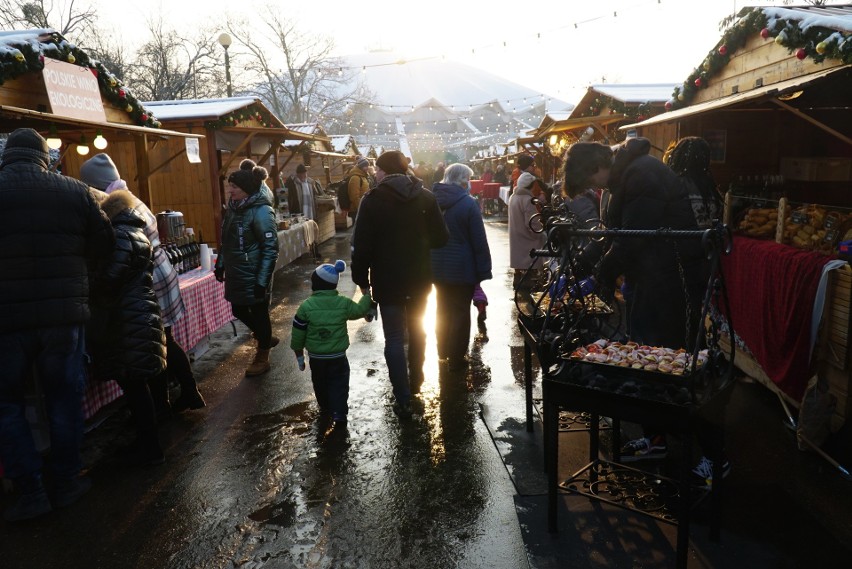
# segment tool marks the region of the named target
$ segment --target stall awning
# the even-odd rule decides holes
[[[664,113],[644,121],[619,127],[619,130],[634,129],[683,119],[691,116],[748,102],[753,102],[774,97],[792,91],[798,90],[832,75],[852,68],[852,64],[830,68],[822,71],[756,88],[746,92],[733,94],[728,96]]]
[[[350,158],[353,160],[357,157],[349,154],[343,154],[335,152],[323,151],[315,150],[311,150],[310,153],[316,155],[334,158],[345,159]]]
[[[10,132],[18,128],[33,128],[46,131],[52,124],[61,130],[73,129],[85,132],[94,132],[98,130],[106,132],[119,132],[139,135],[143,134],[165,138],[169,137],[204,138],[202,134],[187,133],[158,128],[153,128],[119,123],[85,120],[5,105],[0,105],[0,130]]]
[[[548,125],[543,129],[536,131],[535,135],[538,139],[542,139],[550,134],[575,130],[590,126],[603,126],[617,122],[623,121],[626,115],[620,114],[613,114],[613,115],[573,118],[556,121]]]
[[[243,126],[225,127],[217,130],[224,132],[246,134],[252,133],[256,136],[263,136],[285,140],[295,139],[299,140],[329,142],[330,138],[322,135],[299,132],[284,128],[253,126]]]

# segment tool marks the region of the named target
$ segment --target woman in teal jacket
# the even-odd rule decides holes
[[[269,192],[260,191],[268,173],[264,168],[256,166],[251,169],[241,169],[230,174],[226,191],[229,198],[227,209],[222,226],[221,240],[215,270],[217,280],[225,282],[225,298],[231,303],[234,316],[243,322],[254,334],[257,340],[257,349],[254,360],[246,370],[246,376],[256,376],[264,373],[270,369],[269,350],[278,342],[273,339],[269,311],[270,296],[274,272],[279,250],[276,219]]]

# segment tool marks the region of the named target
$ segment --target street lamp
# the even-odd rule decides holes
[[[228,49],[232,43],[232,37],[227,33],[223,33],[218,36],[218,41],[225,51],[225,62],[226,84],[226,91],[229,98],[232,96],[232,91],[229,55]]]

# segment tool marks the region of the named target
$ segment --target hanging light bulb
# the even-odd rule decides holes
[[[89,146],[88,146],[84,135],[81,135],[80,143],[76,146],[76,150],[79,155],[87,155],[90,151]]]
[[[96,149],[101,150],[105,149],[108,145],[108,142],[102,134],[101,131],[98,131],[96,136],[93,141],[93,145]]]
[[[49,135],[46,141],[49,148],[56,150],[60,148],[62,144],[62,140],[58,137],[58,133],[56,128],[54,124],[51,124],[49,131]]]

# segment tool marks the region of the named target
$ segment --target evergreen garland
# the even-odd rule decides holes
[[[264,128],[275,128],[281,126],[270,111],[254,103],[244,108],[239,109],[225,115],[214,121],[205,121],[205,127],[213,129],[236,126],[243,122],[251,120],[258,121]]]
[[[87,53],[65,39],[57,32],[53,32],[48,35],[34,36],[30,39],[12,39],[0,44],[0,85],[7,81],[32,72],[41,72],[44,68],[44,61],[47,57],[90,69],[97,78],[101,93],[107,100],[127,113],[136,125],[157,128],[161,126],[159,121],[144,107],[127,87],[97,60],[90,58]]]
[[[671,110],[687,106],[691,103],[698,91],[708,86],[711,79],[719,74],[722,69],[728,64],[733,54],[743,47],[750,38],[758,34],[767,40],[774,38],[775,43],[788,49],[788,53],[795,53],[797,58],[802,59],[809,57],[818,63],[827,59],[838,60],[845,64],[852,63],[852,36],[825,27],[810,26],[803,30],[798,21],[773,18],[771,22],[762,8],[756,7],[747,7],[740,12],[738,22],[728,29],[720,40],[705,58],[701,65],[689,75],[683,85],[675,88],[672,99],[666,103],[666,109]]]

